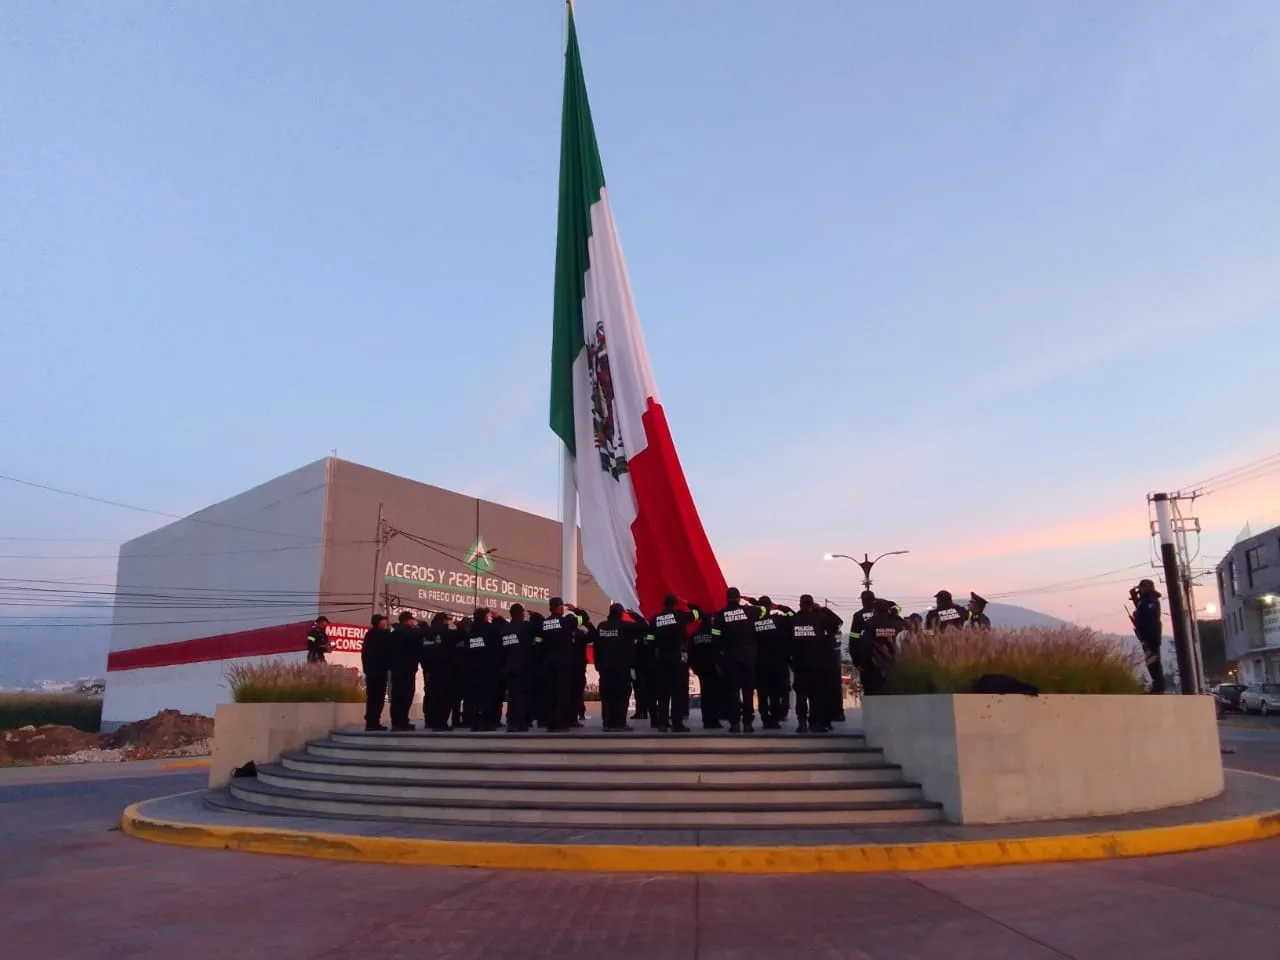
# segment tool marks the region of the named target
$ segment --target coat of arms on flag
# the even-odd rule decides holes
[[[604,324],[601,320],[596,325],[593,338],[586,343],[589,379],[591,390],[592,414],[595,445],[600,454],[601,468],[616,480],[628,470],[624,444],[615,410],[615,396],[607,349]]]

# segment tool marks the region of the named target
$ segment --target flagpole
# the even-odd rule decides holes
[[[568,604],[577,604],[578,559],[577,536],[577,495],[575,475],[575,458],[566,447],[562,447],[562,539],[561,568],[562,574],[561,597]]]
[[[577,497],[575,463],[576,459],[566,446],[562,446],[562,494],[561,595],[566,604],[577,605],[578,558],[577,531]],[[566,36],[569,22],[574,12],[574,0],[566,0]]]

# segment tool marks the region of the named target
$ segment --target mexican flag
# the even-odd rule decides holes
[[[584,563],[607,597],[648,614],[660,609],[663,595],[672,591],[686,601],[716,610],[723,602],[725,582],[698,515],[675,450],[651,370],[611,210],[589,106],[572,11],[570,7],[564,83],[551,383],[551,425],[570,455],[580,511]]]

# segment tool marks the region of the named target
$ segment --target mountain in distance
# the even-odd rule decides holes
[[[85,677],[104,677],[110,641],[112,609],[109,604],[66,606],[49,615],[16,617],[0,614],[0,689],[29,688],[43,680],[70,681]]]
[[[1067,621],[1018,605],[990,602],[985,611],[992,623],[992,627],[1013,629],[1031,627],[1035,627],[1052,629],[1072,625]]]

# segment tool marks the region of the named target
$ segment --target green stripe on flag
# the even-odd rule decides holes
[[[571,7],[568,16],[568,37],[565,62],[555,279],[550,418],[550,425],[572,454],[576,454],[572,370],[575,360],[585,347],[582,312],[586,273],[589,268],[588,242],[591,234],[590,207],[599,200],[605,182],[590,111],[573,16]]]

